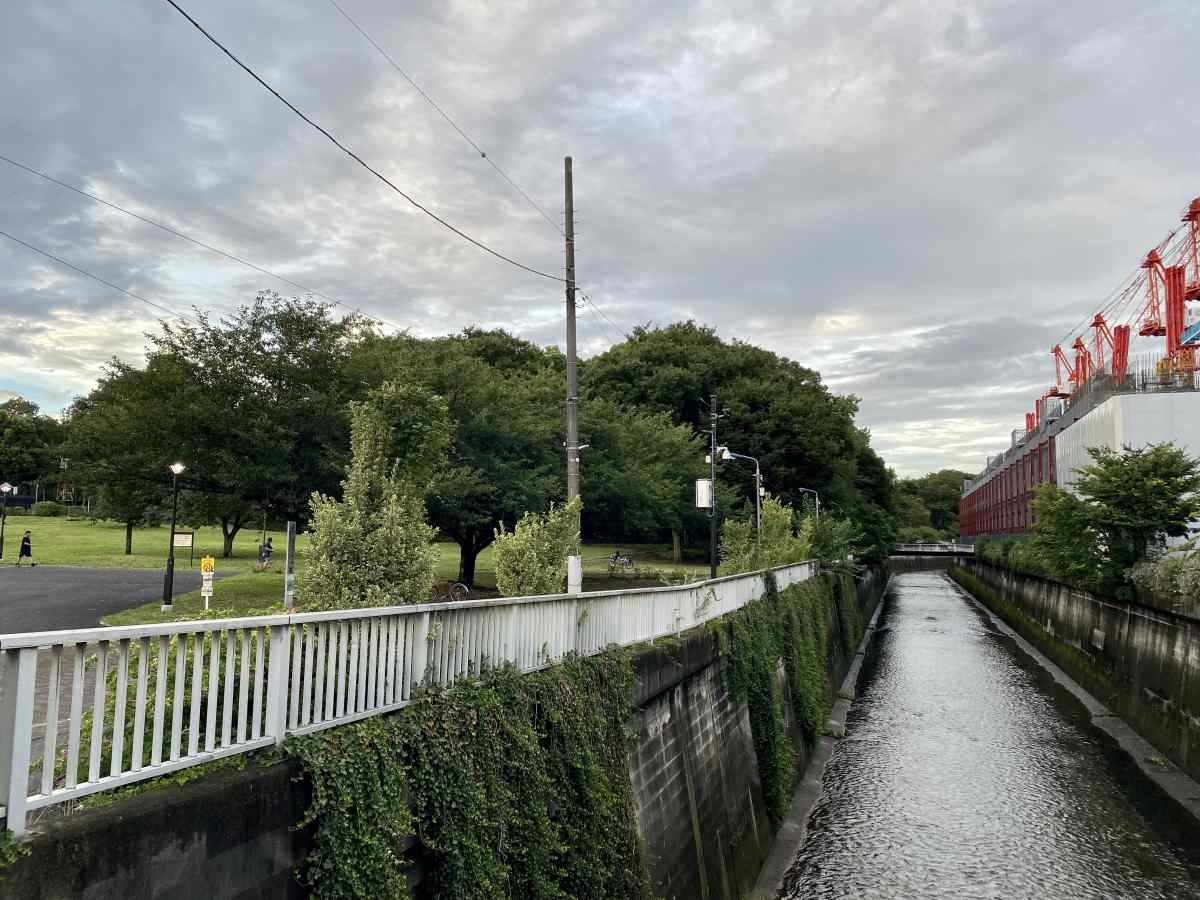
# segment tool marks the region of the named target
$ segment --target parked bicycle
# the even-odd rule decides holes
[[[437,602],[442,602],[451,601],[456,602],[468,599],[469,595],[469,589],[465,584],[458,582],[446,582],[435,584],[433,588],[433,599]]]
[[[608,566],[610,570],[633,568],[633,563],[631,556],[624,554],[618,549],[612,553],[608,559]]]

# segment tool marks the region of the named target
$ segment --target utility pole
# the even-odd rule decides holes
[[[717,397],[714,392],[710,398],[711,425],[710,432],[710,475],[712,490],[712,505],[710,511],[710,578],[716,578],[718,565],[717,506],[715,477],[717,457],[717,422],[718,416]]]
[[[580,496],[579,474],[578,395],[576,321],[576,275],[575,268],[572,158],[568,155],[564,159],[565,228],[566,366],[567,372],[566,427],[567,501],[572,501]],[[568,593],[579,593],[582,588],[581,557],[572,555],[568,560]]]

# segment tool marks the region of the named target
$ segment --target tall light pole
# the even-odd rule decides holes
[[[8,495],[14,490],[14,486],[6,482],[0,485],[0,512],[0,559],[3,559],[4,543],[4,530],[6,519],[6,511]]]
[[[185,469],[184,464],[177,462],[168,467],[172,474],[172,511],[168,557],[165,573],[162,606],[162,611],[171,611],[173,607],[174,544],[176,527],[178,492],[178,477]]]
[[[759,460],[751,456],[737,453],[730,451],[728,447],[719,448],[723,460],[736,459],[741,459],[753,462],[755,466],[755,489],[756,513],[755,517],[756,529],[756,554],[761,554],[761,513],[762,481]]]
[[[711,506],[709,511],[710,523],[710,578],[717,578],[718,558],[716,481],[715,480],[717,455],[717,421],[719,417],[717,403],[717,397],[714,392],[710,398],[711,424],[710,429],[710,449],[709,460],[710,464]]]

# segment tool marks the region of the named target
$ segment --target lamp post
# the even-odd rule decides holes
[[[820,507],[820,503],[819,494],[816,490],[802,487],[796,489],[803,493],[812,493],[815,498],[815,518],[819,523]]]
[[[174,540],[176,527],[178,492],[178,477],[186,469],[183,463],[175,462],[169,468],[172,474],[172,512],[168,555],[165,573],[162,603],[161,611],[171,611],[173,607]]]
[[[15,490],[14,486],[6,482],[0,485],[0,519],[0,559],[3,559],[4,545],[4,531],[6,520],[6,511],[8,495]]]
[[[721,460],[741,459],[753,462],[755,466],[755,492],[756,554],[761,552],[761,499],[763,491],[760,465],[758,459],[748,455],[740,454],[730,451],[728,447],[720,447],[719,452]]]

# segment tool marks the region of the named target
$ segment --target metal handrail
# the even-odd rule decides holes
[[[679,633],[736,610],[764,593],[766,572],[772,572],[780,588],[814,576],[818,564],[805,562],[674,586],[275,615],[0,635],[0,655],[5,663],[0,692],[0,800],[6,801],[7,827],[16,835],[24,834],[29,811],[281,742],[286,738],[396,710],[409,703],[418,687],[477,677],[485,668],[509,663],[533,672],[573,652],[589,656],[614,645],[628,646]],[[35,738],[34,708],[45,708],[42,735]]]

